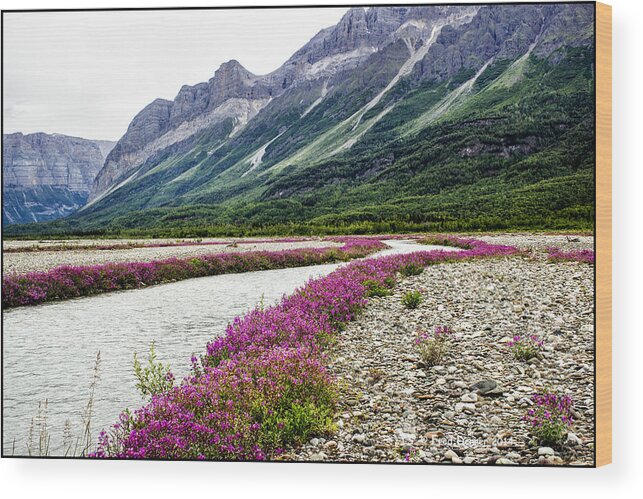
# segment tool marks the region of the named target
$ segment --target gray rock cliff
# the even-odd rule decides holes
[[[3,135],[3,218],[6,223],[17,223],[50,220],[71,213],[80,207],[88,195],[96,175],[101,168],[106,155],[115,143],[108,141],[96,141],[56,134],[35,133],[31,134],[14,133]]]

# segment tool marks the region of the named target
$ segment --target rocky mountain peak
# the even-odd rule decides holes
[[[329,48],[332,47],[334,52],[350,52],[370,43],[370,29],[366,10],[361,7],[356,7],[350,9],[342,18],[336,26],[328,40]]]
[[[263,79],[259,78],[242,66],[238,61],[233,59],[222,64],[216,71],[213,77],[209,82],[210,90],[210,98],[209,110],[217,107],[226,100],[230,98],[237,98],[256,99],[269,98],[271,93],[269,84]]]
[[[232,59],[224,63],[223,62],[215,73],[215,78],[218,73],[221,74],[235,74],[241,77],[254,77],[254,75],[245,68],[237,59]]]
[[[378,38],[385,37],[396,30],[408,19],[411,9],[408,7],[384,7],[380,8],[370,8],[366,14],[366,20],[370,35]]]
[[[126,133],[119,141],[117,145],[113,148],[107,158],[129,151],[136,147],[136,144],[149,139],[149,138],[157,136],[168,128],[170,121],[171,113],[173,102],[165,99],[157,98],[145,107],[135,116],[130,124]]]

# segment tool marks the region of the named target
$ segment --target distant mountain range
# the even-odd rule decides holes
[[[52,220],[69,215],[85,204],[89,195],[94,179],[101,168],[107,155],[116,143],[108,141],[96,141],[56,134],[35,133],[31,134],[14,133],[3,135],[3,224],[11,224],[36,222]]]
[[[66,219],[45,227],[51,231],[184,227],[197,229],[211,224],[260,226],[283,223],[327,225],[391,222],[426,224],[435,228],[588,227],[593,221],[593,149],[594,4],[571,3],[567,4],[492,4],[485,6],[434,6],[351,8],[336,26],[320,31],[277,70],[265,76],[253,75],[234,59],[222,65],[208,82],[182,87],[173,101],[158,99],[144,107],[109,154],[93,182],[87,205]]]

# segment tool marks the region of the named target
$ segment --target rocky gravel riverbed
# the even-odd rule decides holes
[[[181,238],[177,239],[167,238],[137,238],[115,239],[93,239],[84,238],[80,239],[51,239],[29,240],[7,240],[3,241],[3,249],[16,249],[27,248],[31,249],[35,248],[39,249],[54,248],[72,248],[76,246],[91,246],[134,245],[173,244],[216,243],[230,243],[234,238]]]
[[[593,236],[567,235],[522,234],[502,233],[496,233],[498,234],[478,235],[473,234],[472,237],[482,240],[491,244],[510,245],[518,247],[525,250],[530,250],[539,253],[550,247],[554,247],[559,248],[565,251],[593,249],[594,240]]]
[[[8,273],[16,273],[20,274],[32,271],[45,271],[63,265],[90,265],[121,262],[143,262],[166,259],[171,257],[184,258],[217,253],[257,251],[277,251],[301,248],[316,248],[334,246],[338,247],[343,244],[327,241],[314,240],[310,241],[254,243],[231,245],[195,245],[102,250],[84,250],[46,251],[3,253],[3,272]],[[131,240],[121,240],[121,245]],[[148,245],[154,242],[148,240]]]
[[[592,237],[570,242],[559,236],[500,235],[482,239],[536,250],[531,256],[494,259],[430,266],[421,275],[403,279],[390,297],[373,298],[362,317],[342,331],[331,358],[330,369],[341,385],[341,400],[336,421],[338,432],[326,438],[316,438],[283,458],[295,460],[492,464],[592,465],[593,461],[594,426],[594,343],[593,266],[577,262],[547,263],[540,250],[551,245],[575,250],[591,247]],[[565,445],[557,448],[541,447],[532,442],[527,422],[522,419],[531,404],[530,395],[545,388],[573,397],[575,422]],[[453,328],[455,337],[441,365],[426,368],[421,362],[414,341],[419,331],[431,331],[440,324]],[[541,358],[527,362],[516,360],[505,344],[515,335],[537,334],[545,341]],[[420,289],[424,299],[416,310],[408,310],[400,303],[404,292]],[[485,396],[473,385],[485,381],[493,390]]]

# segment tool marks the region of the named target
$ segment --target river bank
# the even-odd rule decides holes
[[[341,247],[302,248],[273,251],[209,252],[203,255],[180,258],[173,257],[164,260],[112,262],[97,265],[59,266],[47,271],[3,276],[2,303],[4,308],[33,305],[110,292],[143,288],[154,285],[207,276],[316,265],[360,258],[386,247],[383,243],[373,239],[355,238],[345,238]],[[40,256],[38,252],[12,254],[22,256]]]
[[[109,263],[142,261],[147,262],[164,259],[193,257],[216,253],[231,253],[253,251],[276,251],[305,248],[337,247],[341,245],[340,241],[349,237],[383,240],[404,238],[413,239],[422,236],[417,234],[403,235],[390,235],[383,234],[364,236],[342,236],[267,238],[200,238],[170,239],[166,238],[152,239],[131,238],[119,239],[3,240],[3,273],[10,274],[46,271],[62,265],[93,265]],[[508,244],[519,240],[524,249],[543,249],[552,246],[567,250],[583,249],[591,247],[592,237],[583,235],[508,233],[499,232],[492,234],[466,234],[461,236],[474,238],[493,244]]]
[[[17,307],[3,312],[4,361],[4,450],[11,453],[15,443],[16,454],[23,453],[31,419],[36,414],[39,403],[48,400],[48,428],[52,436],[51,454],[60,455],[65,422],[69,418],[75,428],[83,423],[78,419],[87,403],[88,386],[92,376],[92,367],[97,352],[101,351],[101,379],[97,387],[92,426],[93,438],[98,430],[108,427],[125,407],[134,408],[142,402],[136,390],[132,367],[132,357],[135,352],[144,359],[153,341],[160,361],[170,364],[178,380],[190,373],[190,356],[202,352],[208,342],[224,333],[227,325],[234,319],[259,306],[271,307],[313,278],[323,277],[340,267],[343,263],[328,264],[203,277],[154,286],[41,304],[35,307]],[[377,254],[384,255],[411,252],[420,249],[439,249],[390,240],[386,249]]]
[[[179,385],[156,394],[148,403],[133,412],[124,414],[110,432],[102,433],[96,457],[186,459],[226,459],[259,460],[280,458],[288,448],[296,448],[311,436],[333,432],[338,380],[327,369],[327,351],[342,340],[342,332],[349,323],[359,317],[370,298],[387,295],[396,284],[398,272],[407,276],[426,266],[460,262],[482,258],[504,258],[521,254],[516,248],[489,244],[471,239],[441,237],[424,240],[425,244],[439,244],[460,247],[459,251],[424,251],[386,256],[353,262],[320,279],[311,281],[273,307],[256,309],[234,320],[228,327],[225,335],[209,343],[203,356],[193,358],[193,373]]]

